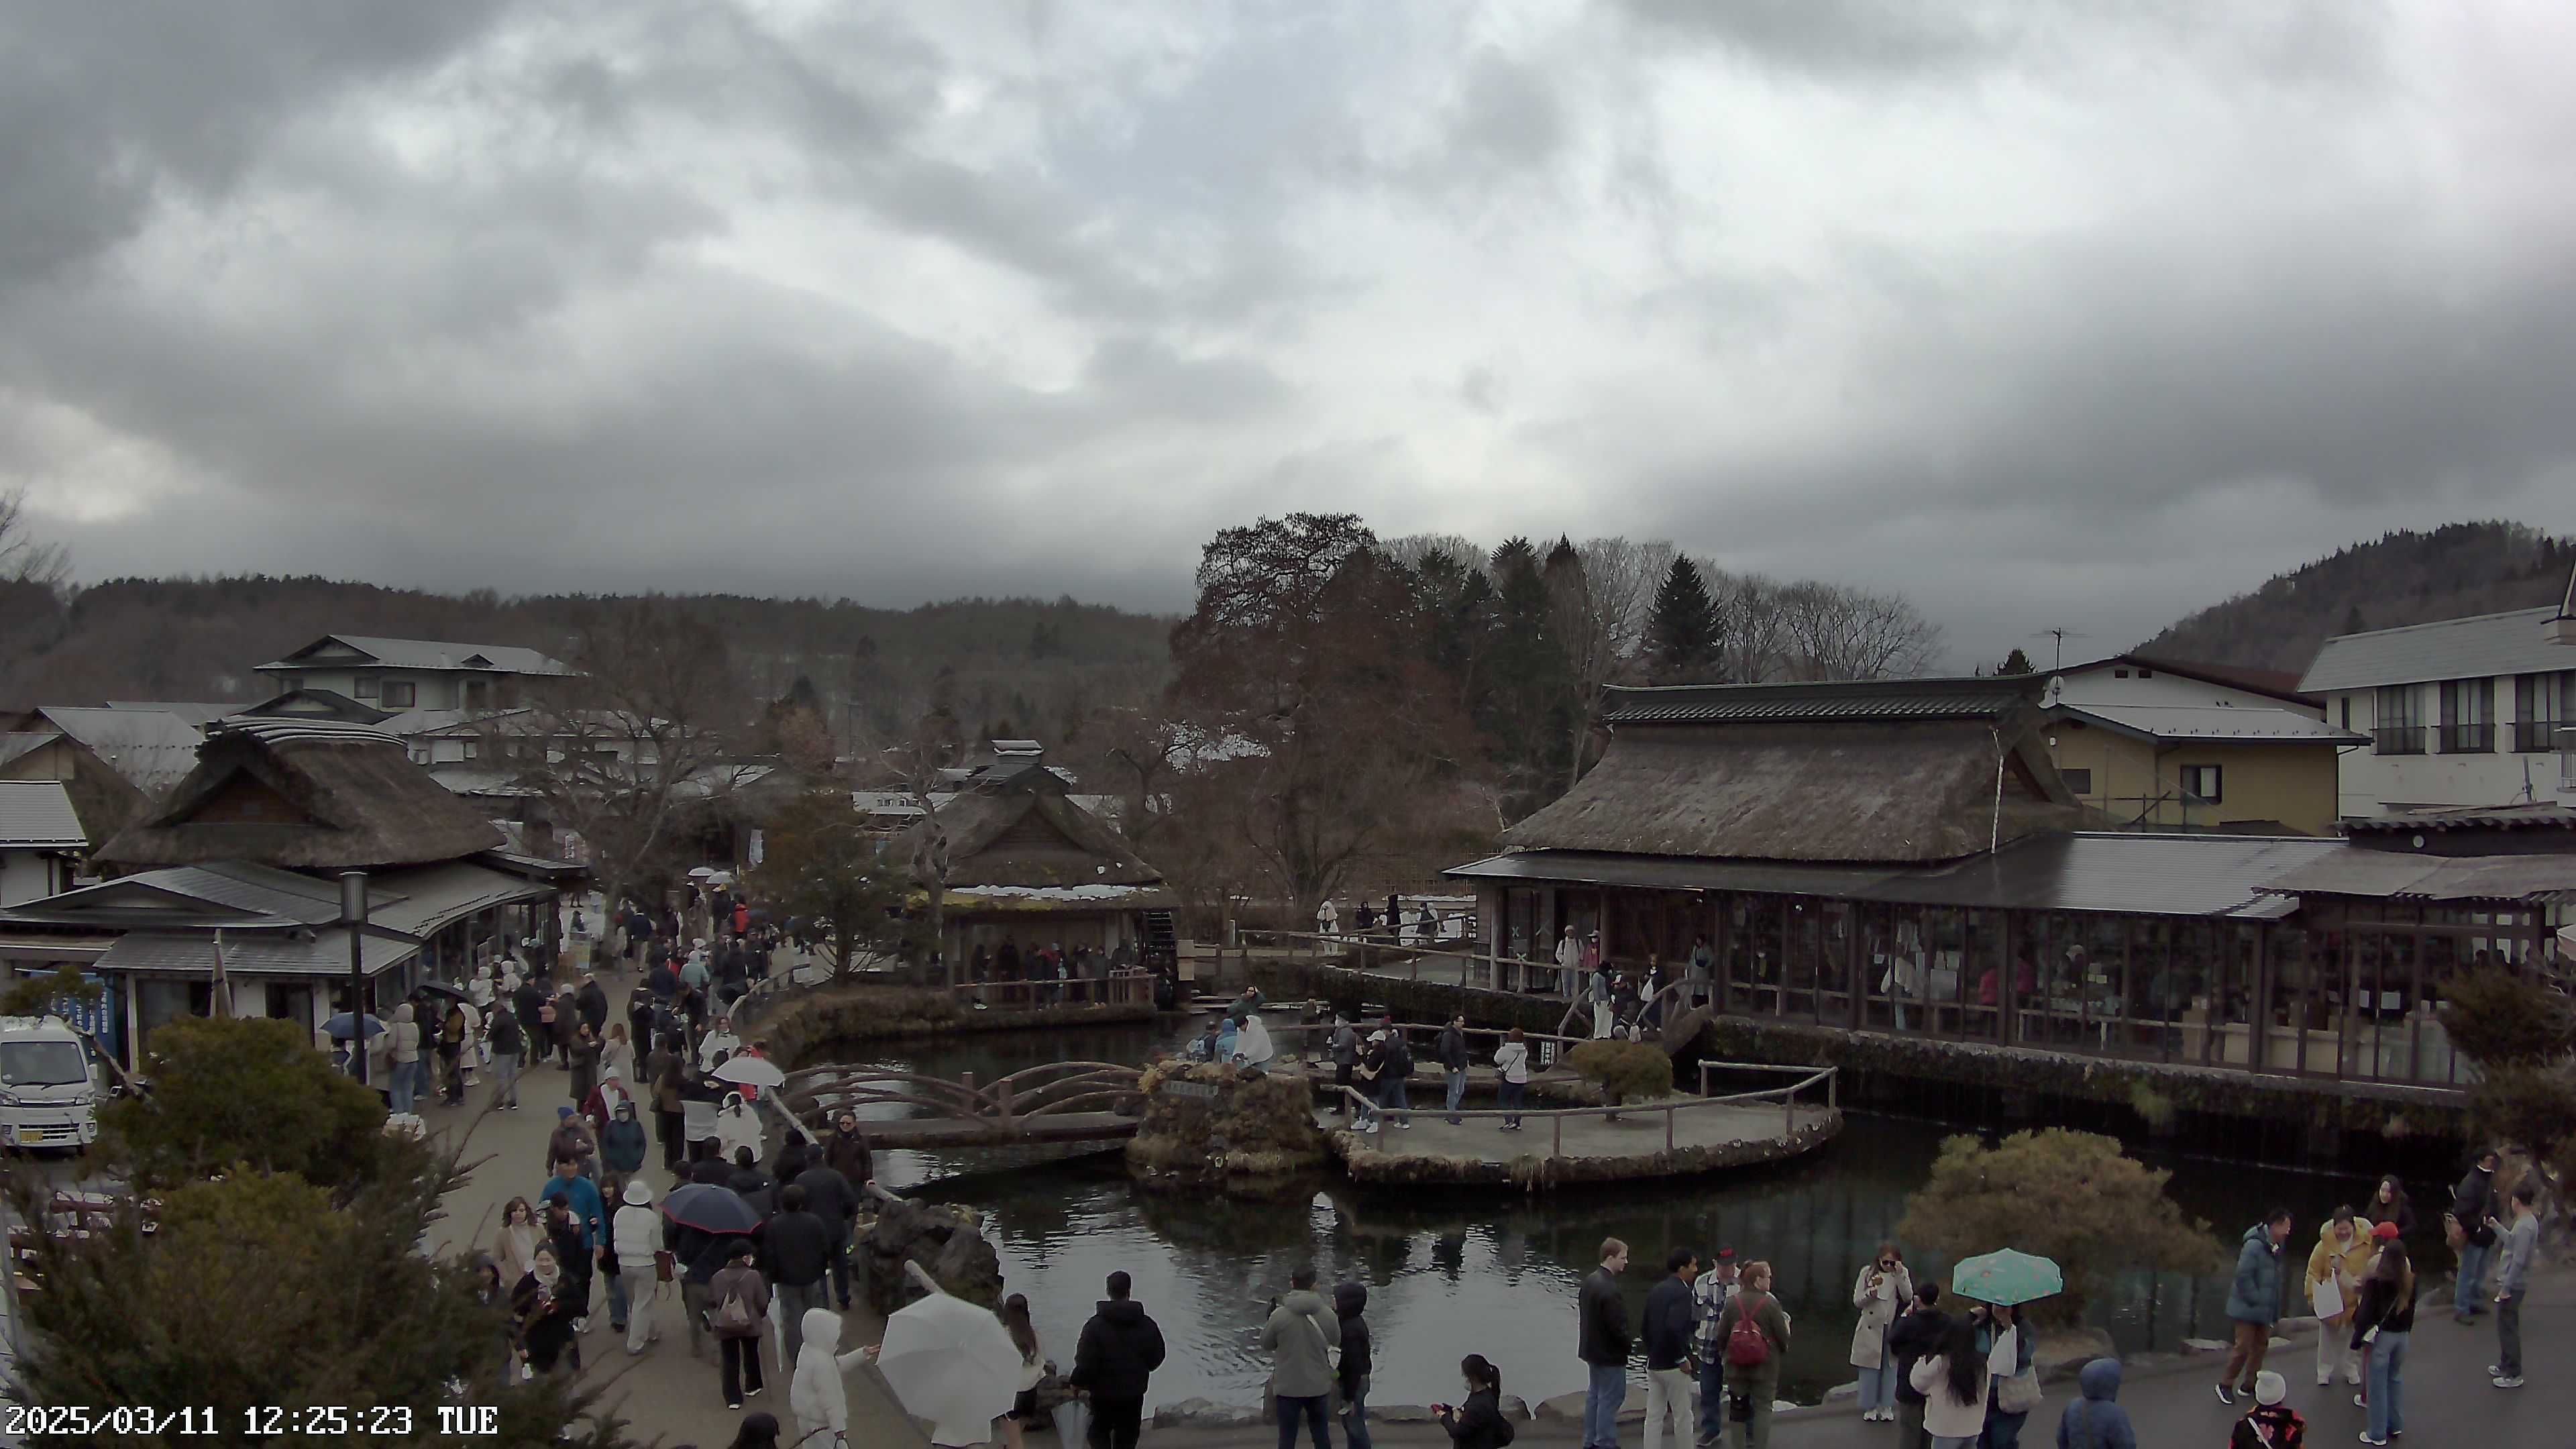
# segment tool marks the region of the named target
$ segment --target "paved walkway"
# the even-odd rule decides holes
[[[741,1416],[723,1407],[714,1348],[692,1358],[674,1284],[655,1304],[664,1337],[635,1359],[625,1354],[622,1336],[610,1333],[603,1288],[580,1344],[587,1383],[606,1385],[604,1406],[630,1422],[630,1434],[640,1442],[715,1449],[731,1443]],[[535,1197],[547,1176],[543,1159],[558,1105],[569,1105],[569,1073],[545,1065],[522,1074],[519,1112],[486,1110],[494,1094],[489,1084],[469,1091],[465,1107],[422,1106],[422,1114],[432,1133],[469,1132],[465,1161],[475,1165],[470,1179],[443,1202],[445,1217],[430,1228],[432,1251],[489,1247],[502,1205],[513,1196]],[[846,1374],[851,1416],[850,1441],[890,1449],[926,1444],[926,1439],[896,1405],[873,1368]],[[775,1362],[774,1341],[764,1346],[763,1366],[771,1387],[747,1406],[777,1415],[791,1444],[801,1433],[787,1405],[788,1368]],[[843,1347],[876,1342],[884,1325],[861,1301],[845,1318]],[[602,972],[599,978],[612,997],[612,1021],[624,1021],[625,973]],[[658,1140],[641,1175],[659,1196],[674,1184],[662,1169]]]

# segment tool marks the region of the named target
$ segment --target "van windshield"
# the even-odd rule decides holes
[[[85,1054],[77,1043],[62,1041],[0,1042],[0,1083],[21,1086],[69,1085],[89,1080]]]

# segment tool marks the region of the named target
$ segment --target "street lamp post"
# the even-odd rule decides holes
[[[358,869],[340,872],[340,918],[349,939],[352,1033],[351,1058],[354,1076],[362,1085],[369,1083],[367,1042],[364,1031],[366,982],[363,966],[363,935],[367,920],[367,873]]]

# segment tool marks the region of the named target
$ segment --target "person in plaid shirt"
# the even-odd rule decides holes
[[[1711,1265],[1692,1284],[1694,1325],[1693,1340],[1701,1392],[1697,1449],[1708,1449],[1721,1441],[1724,1427],[1723,1358],[1718,1326],[1724,1305],[1737,1294],[1738,1259],[1732,1247],[1720,1247],[1711,1260]]]

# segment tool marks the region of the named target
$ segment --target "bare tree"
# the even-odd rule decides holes
[[[1418,570],[1423,560],[1433,554],[1443,554],[1467,569],[1482,568],[1489,552],[1486,547],[1462,535],[1426,532],[1409,535],[1379,543],[1379,550],[1389,560],[1406,570]]]
[[[1733,574],[1706,558],[1698,560],[1718,614],[1722,636],[1722,655],[1727,679],[1740,683],[1761,683],[1781,677],[1786,649],[1784,616],[1780,606],[1781,585],[1762,574]]]
[[[1676,551],[1668,541],[1637,543],[1621,537],[1594,538],[1574,547],[1561,542],[1544,567],[1556,637],[1565,654],[1573,701],[1567,785],[1580,778],[1610,688],[1636,673],[1654,592]]]
[[[729,738],[745,724],[725,638],[711,625],[693,618],[673,599],[603,600],[583,609],[565,656],[580,675],[525,705],[496,712],[477,723],[488,756],[508,763],[520,785],[536,789],[558,824],[576,830],[590,846],[603,891],[612,902],[649,873],[683,812],[722,800],[754,773],[731,763]]]
[[[24,488],[0,490],[0,584],[32,585],[58,595],[70,576],[69,554],[61,544],[36,538],[30,529]]]
[[[1792,677],[1813,680],[1853,680],[1910,677],[1927,673],[1941,646],[1941,631],[1902,596],[1876,593],[1851,587],[1810,581],[1790,586],[1779,594],[1784,633],[1790,649]]]

